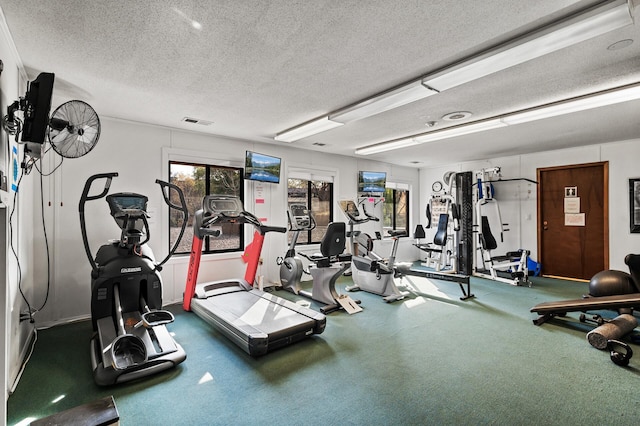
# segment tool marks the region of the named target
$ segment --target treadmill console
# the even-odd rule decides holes
[[[217,216],[238,217],[244,210],[242,203],[238,196],[218,195],[209,195],[204,198],[203,203],[203,207],[207,215]]]

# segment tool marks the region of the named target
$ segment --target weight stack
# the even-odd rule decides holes
[[[473,176],[472,172],[462,172],[456,174],[456,201],[460,214],[459,222],[460,224],[458,252],[458,273],[464,275],[472,275],[473,261],[473,203],[472,194]]]

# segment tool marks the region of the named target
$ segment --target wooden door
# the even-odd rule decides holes
[[[609,267],[608,226],[608,162],[600,162],[567,166],[538,169],[538,250],[543,275],[588,280],[595,274]]]

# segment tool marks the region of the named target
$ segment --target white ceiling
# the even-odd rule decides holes
[[[443,92],[435,96],[288,144],[272,140],[277,133],[443,68],[602,1],[591,0],[421,0],[316,0],[312,1],[260,0],[126,0],[0,0],[0,6],[30,80],[40,72],[55,72],[54,107],[68,99],[80,99],[92,105],[100,115],[284,146],[292,146],[353,156],[356,148],[427,131],[426,121],[437,121],[436,130],[454,124],[442,121],[441,116],[454,111],[473,111],[472,121],[625,84],[640,82],[640,32],[638,23]],[[420,167],[636,138],[640,138],[640,100],[608,107],[373,155],[366,158]],[[632,46],[614,51],[606,49],[614,42],[633,38]],[[214,122],[209,126],[180,122],[185,116]],[[191,20],[201,23],[200,29],[193,28]],[[632,4],[636,21],[640,14]]]

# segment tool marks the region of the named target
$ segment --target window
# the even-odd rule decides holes
[[[188,226],[175,254],[190,254],[193,235],[193,221],[195,212],[202,208],[202,201],[205,195],[213,194],[236,195],[243,201],[243,177],[242,168],[228,167],[169,161],[169,168],[170,183],[174,184],[182,189],[189,212]],[[222,235],[216,238],[207,236],[203,244],[203,253],[216,253],[242,250],[244,246],[242,224],[221,224]],[[182,224],[181,219],[181,214],[172,209],[169,220],[169,228],[170,234],[169,243],[171,248],[178,236]],[[179,200],[172,201],[179,205]]]
[[[408,189],[402,189],[391,187],[388,183],[385,193],[385,199],[383,207],[383,228],[385,231],[390,230],[405,230],[409,236],[409,193]]]
[[[328,179],[318,180],[309,180],[301,178],[288,178],[288,204],[297,203],[301,203],[311,207],[311,211],[316,221],[316,228],[310,231],[300,233],[296,244],[306,244],[319,243],[324,235],[329,224],[333,219],[332,212],[333,198],[333,182]],[[289,243],[292,238],[292,233],[288,234]]]

